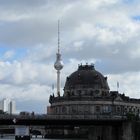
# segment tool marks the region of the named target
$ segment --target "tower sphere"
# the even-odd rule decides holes
[[[54,64],[54,68],[57,70],[61,70],[62,69],[64,65],[61,59],[61,56],[58,52],[57,54],[57,58],[55,63]]]

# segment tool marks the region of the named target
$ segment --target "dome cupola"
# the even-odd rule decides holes
[[[99,72],[95,70],[94,65],[90,65],[86,64],[87,65],[79,65],[78,70],[74,72],[68,77],[67,77],[64,89],[64,96],[78,96],[79,94],[84,96],[88,95],[93,96],[99,96],[103,94],[109,93],[109,87],[107,81],[107,77],[105,77]]]

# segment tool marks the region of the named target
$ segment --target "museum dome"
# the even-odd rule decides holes
[[[78,70],[74,72],[68,77],[67,76],[66,82],[64,88],[64,95],[67,95],[67,93],[71,94],[70,91],[71,92],[73,92],[72,94],[74,94],[75,95],[77,91],[77,90],[81,91],[89,89],[88,90],[89,93],[89,90],[93,92],[96,92],[94,91],[101,93],[103,91],[107,92],[109,91],[109,87],[107,81],[107,77],[105,77],[99,72],[95,70],[94,65],[90,65],[86,64],[87,65],[79,65]]]

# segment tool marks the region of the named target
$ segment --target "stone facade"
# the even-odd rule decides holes
[[[77,71],[73,73],[68,77],[67,77],[64,89],[64,93],[63,96],[56,97],[51,95],[49,100],[51,105],[52,106],[48,107],[48,112],[47,110],[48,115],[52,115],[55,117],[61,117],[59,116],[66,117],[70,117],[75,115],[80,116],[76,118],[84,117],[84,115],[88,118],[93,118],[93,119],[100,116],[100,118],[107,117],[117,117],[119,118],[127,116],[128,114],[132,114],[136,116],[140,116],[140,100],[138,99],[133,99],[117,92],[118,91],[110,91],[107,81],[107,77],[104,77],[100,72],[96,71],[93,65],[80,65]]]

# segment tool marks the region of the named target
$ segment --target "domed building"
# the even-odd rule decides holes
[[[66,80],[64,88],[64,94],[61,96],[56,96],[55,98],[54,94],[50,96],[49,103],[50,101],[50,105],[48,108],[47,115],[56,118],[67,118],[86,119],[114,119],[118,119],[124,117],[125,117],[130,113],[139,116],[140,114],[140,100],[131,98],[128,97],[123,94],[118,93],[118,91],[110,91],[107,80],[107,77],[106,77],[95,69],[94,65],[90,65],[86,64],[87,65],[79,65],[77,70],[67,77]]]
[[[110,91],[106,77],[95,69],[94,65],[90,65],[86,64],[87,65],[79,65],[77,70],[67,77],[64,88],[64,92],[61,97],[59,93],[57,96],[51,95],[49,100],[50,104],[47,109],[47,117],[53,119],[61,120],[65,119],[72,120],[83,120],[92,121],[90,120],[103,122],[101,121],[111,122],[116,120],[123,121],[128,120],[133,117],[134,119],[138,119],[140,115],[140,99],[134,99],[119,93],[118,91]],[[47,129],[46,133],[46,137],[64,138],[65,137],[84,138],[88,138],[92,140],[128,140],[132,134],[131,132],[132,128],[139,128],[137,127],[131,127],[131,125],[125,126],[125,122],[124,124],[119,126],[113,125],[102,125],[104,124],[96,125],[78,126],[68,125],[65,127],[63,129],[55,126],[54,128]],[[133,135],[137,136],[136,135],[137,130],[136,129],[133,131]]]

